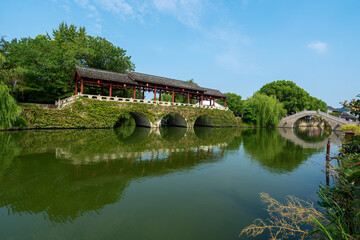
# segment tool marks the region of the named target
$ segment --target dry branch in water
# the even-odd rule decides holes
[[[270,197],[268,193],[260,193],[260,197],[263,203],[267,205],[266,211],[267,211],[271,217],[265,220],[257,219],[253,223],[242,230],[239,236],[243,234],[254,237],[262,234],[265,230],[269,230],[270,234],[269,238],[273,240],[280,239],[285,239],[291,236],[295,236],[299,239],[304,239],[308,235],[309,231],[306,227],[313,225],[313,217],[317,219],[321,222],[328,222],[322,214],[314,208],[313,204],[297,198],[293,196],[287,196],[285,205]]]

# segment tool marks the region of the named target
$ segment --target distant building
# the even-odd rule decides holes
[[[327,110],[328,108],[327,113],[330,114],[331,113],[340,115],[343,111],[340,110],[332,107],[333,106],[327,106]]]
[[[342,112],[340,116],[340,118],[344,119],[348,121],[350,120],[356,122],[357,120],[357,118],[353,115],[347,112]]]

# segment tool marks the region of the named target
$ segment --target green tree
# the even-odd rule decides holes
[[[119,47],[114,46],[111,42],[107,41],[105,38],[88,36],[87,40],[87,44],[88,50],[84,58],[85,62],[88,67],[123,73],[125,73],[130,70],[135,70],[135,65],[130,61],[131,57],[126,55],[126,51]]]
[[[350,113],[357,117],[359,121],[360,119],[360,99],[353,99],[349,102],[345,101],[343,105],[346,109],[350,111]],[[360,98],[360,94],[358,94],[357,97]]]
[[[9,90],[7,86],[4,84],[0,82],[0,129],[12,127],[14,122],[16,121],[17,117],[19,117],[21,113],[21,108],[16,104],[16,100],[9,94]]]
[[[243,114],[244,110],[244,101],[241,96],[234,93],[224,93],[229,97],[226,101],[226,105],[235,115],[239,115]],[[222,105],[224,104],[224,101],[222,100],[217,100],[218,103]]]
[[[91,67],[123,73],[130,70],[134,70],[135,66],[126,55],[126,51],[114,45],[103,38],[88,36],[84,27],[77,28],[76,26],[61,23],[58,28],[53,30],[52,37],[48,34],[30,38],[14,39],[9,42],[2,38],[0,42],[0,50],[1,56],[5,57],[5,61],[0,60],[2,65],[1,74],[1,80],[9,85],[14,85],[14,81],[18,83],[14,89],[14,95],[18,100],[26,102],[52,102],[57,99],[66,97],[72,95],[74,90],[74,85],[72,79],[76,65]]]
[[[162,94],[161,99],[163,101],[167,102],[171,102],[172,100],[172,95],[170,94]]]
[[[317,110],[319,109],[326,112],[327,108],[326,103],[314,97],[312,97],[303,89],[297,86],[294,82],[285,80],[279,80],[264,85],[259,92],[265,94],[269,96],[275,96],[280,102],[284,104],[284,108],[286,109],[288,113],[294,113],[299,111],[303,111],[304,109],[313,110]]]
[[[249,104],[245,104],[242,120],[246,123],[252,125],[256,123],[256,117],[254,108],[250,105]]]
[[[253,108],[255,113],[256,119],[256,125],[260,127],[272,127],[277,126],[278,123],[280,118],[286,115],[286,111],[283,107],[283,104],[278,101],[275,96],[268,96],[264,94],[257,92],[251,98],[247,100],[246,104],[247,104],[252,108]]]
[[[187,103],[187,94],[181,95],[179,93],[175,93],[174,100],[175,102],[180,103]],[[172,94],[162,94],[161,99],[163,101],[167,102],[171,102],[172,100]],[[190,98],[190,104],[195,104],[197,102],[196,99],[194,99]],[[195,79],[191,79],[186,82],[195,83],[194,80]]]
[[[319,110],[323,112],[327,112],[327,104],[323,101],[314,97],[310,96],[309,99],[309,106],[308,110]]]

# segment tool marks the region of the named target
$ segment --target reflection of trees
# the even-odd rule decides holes
[[[77,130],[35,131],[23,132],[20,137],[14,133],[5,133],[0,136],[0,143],[7,147],[2,149],[0,172],[0,207],[7,207],[12,213],[43,213],[46,218],[55,223],[72,221],[90,211],[96,212],[102,209],[105,205],[114,203],[123,197],[124,191],[133,180],[149,177],[160,176],[181,171],[188,171],[200,165],[219,161],[223,156],[224,149],[213,147],[232,141],[235,135],[228,130],[214,130],[208,139],[200,139],[191,131],[179,138],[180,134],[167,130],[164,140],[160,135],[152,133],[143,134],[141,129],[130,131],[124,130],[120,132],[111,130]],[[130,154],[122,157],[110,158],[115,153],[137,153],[137,151],[147,151],[146,155],[136,156]],[[97,161],[87,162],[88,158],[96,158],[96,156],[104,156]],[[131,136],[135,138],[139,144],[135,144]]]
[[[183,138],[186,133],[187,129],[182,127],[164,127],[166,128],[161,128],[160,130],[162,138],[169,141],[177,141]]]
[[[263,166],[270,170],[272,172],[279,173],[283,173],[290,172],[296,169],[303,161],[307,160],[307,158],[315,153],[323,151],[323,149],[313,149],[309,148],[305,149],[286,140],[280,136],[277,129],[256,129],[252,130],[243,131],[243,144],[245,152],[251,155],[251,157],[259,162]]]
[[[11,164],[12,161],[14,157],[20,153],[21,149],[17,142],[21,137],[25,135],[25,132],[19,132],[11,133],[11,134],[7,132],[0,132],[0,176],[1,178],[4,174],[6,170]]]
[[[47,153],[33,154],[24,161],[19,158],[15,158],[11,166],[3,177],[0,187],[0,207],[6,206],[13,212],[20,213],[24,212],[31,213],[37,213],[44,212],[46,218],[53,222],[61,222],[72,221],[78,217],[83,215],[90,211],[94,211],[102,209],[105,205],[113,203],[117,201],[121,198],[126,187],[134,180],[145,177],[153,177],[180,171],[189,170],[202,163],[207,163],[219,160],[222,156],[219,153],[187,151],[189,152],[172,153],[165,157],[156,156],[150,161],[135,161],[131,159],[120,159],[116,161],[108,162],[104,161],[91,164],[79,165],[74,165],[68,164],[64,161],[56,161],[54,158],[54,153]]]
[[[331,132],[331,128],[330,130],[325,130],[320,128],[314,127],[301,127],[303,128],[298,127],[296,128],[294,128],[294,132],[297,137],[307,142],[321,142],[325,140],[328,136],[325,132]]]

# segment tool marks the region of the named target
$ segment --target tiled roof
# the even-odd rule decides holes
[[[170,87],[176,87],[176,88],[192,90],[199,91],[203,91],[202,88],[197,85],[197,84],[179,80],[163,77],[146,74],[142,73],[134,72],[127,73],[132,79],[136,81],[140,81],[145,83],[149,83],[167,86]]]
[[[116,82],[129,84],[136,85],[137,85],[137,83],[129,78],[126,74],[124,74],[113,72],[98,69],[76,66],[76,70],[80,76],[80,77],[87,78]]]
[[[229,97],[227,96],[219,91],[219,90],[207,88],[203,88],[205,92],[205,93],[203,94],[212,96],[216,97],[227,98]]]

